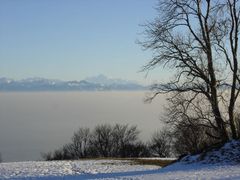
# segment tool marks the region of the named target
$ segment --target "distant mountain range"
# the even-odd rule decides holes
[[[97,75],[99,76],[90,77],[83,80],[77,81],[65,81],[49,79],[41,78],[30,78],[19,80],[15,80],[7,78],[0,78],[0,91],[102,91],[123,90],[142,90],[146,89],[146,87],[135,82],[119,79],[112,79],[107,77],[103,75]]]

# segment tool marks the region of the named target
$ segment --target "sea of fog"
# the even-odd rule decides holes
[[[139,91],[135,92],[129,92],[18,92],[0,93],[0,151],[3,161],[16,161],[41,160],[41,152],[48,152],[60,147],[64,144],[69,142],[72,135],[79,127],[88,127],[93,128],[95,125],[105,123],[115,123],[137,125],[141,132],[140,137],[144,140],[149,139],[152,133],[161,127],[160,117],[163,112],[163,108],[165,101],[163,97],[156,98],[150,105],[143,102],[147,93]]]

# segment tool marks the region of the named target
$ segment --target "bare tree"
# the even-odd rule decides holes
[[[154,156],[165,157],[169,157],[171,152],[171,138],[168,130],[161,130],[157,131],[152,135],[152,138],[150,142],[150,146],[151,152]]]
[[[219,142],[220,141],[216,138],[218,134],[216,130],[214,130],[218,128],[211,122],[215,119],[211,111],[211,105],[208,104],[204,98],[196,98],[193,100],[191,100],[191,93],[187,93],[185,97],[184,94],[179,95],[169,99],[168,107],[166,110],[166,116],[164,117],[164,121],[170,128],[169,132],[171,137],[174,152],[179,155],[189,153],[195,153],[200,152],[207,147]]]
[[[208,136],[207,135],[206,131],[208,131],[208,133],[212,131],[212,129],[207,129],[209,128],[202,126],[197,125],[199,124],[189,123],[189,121],[185,119],[175,127],[175,128],[171,135],[173,138],[173,143],[172,141],[173,147],[173,151],[174,151],[176,155],[181,155],[190,153],[191,154],[199,153],[201,152],[208,147],[212,145],[217,143],[216,139],[212,138]]]
[[[236,120],[235,120],[237,132],[238,137],[240,137],[240,116],[239,111],[236,115]]]
[[[132,126],[124,125],[116,124],[113,128],[112,132],[113,144],[114,149],[113,150],[113,155],[116,156],[122,157],[126,157],[129,155],[128,148],[126,148],[130,145],[134,145],[137,141],[139,133],[137,126]]]
[[[145,144],[138,140],[139,131],[136,126],[122,125],[118,124],[114,125],[106,124],[98,125],[91,132],[89,128],[79,128],[74,134],[72,138],[70,143],[66,144],[62,147],[52,152],[46,153],[42,153],[43,159],[48,160],[77,159],[89,157],[93,158],[98,157],[131,157],[145,155],[149,155],[147,147]]]
[[[90,144],[91,136],[90,129],[88,128],[79,128],[79,130],[75,132],[72,138],[72,142],[71,145],[69,145],[68,149],[72,151],[71,154],[75,154],[73,155],[77,158],[87,157]]]
[[[97,152],[99,156],[104,157],[110,157],[112,154],[113,146],[113,142],[112,129],[111,125],[107,124],[102,124],[104,125],[97,125],[94,130],[93,135],[93,139],[92,137],[91,143],[94,148]]]
[[[142,69],[148,71],[158,66],[169,67],[176,70],[174,78],[165,84],[156,84],[152,85],[153,95],[147,99],[151,100],[160,93],[172,93],[171,100],[177,102],[178,96],[183,96],[188,97],[184,103],[180,102],[186,117],[189,116],[188,108],[198,108],[204,117],[199,118],[199,124],[210,126],[216,133],[210,135],[224,142],[230,138],[237,138],[235,120],[236,104],[240,89],[240,81],[238,59],[238,42],[239,20],[239,0],[167,0],[169,1],[160,0],[158,5],[159,17],[153,22],[146,25],[146,40],[141,43],[146,49],[150,49],[154,51],[153,59]],[[197,102],[201,99],[208,108],[201,109],[203,105],[198,107]],[[202,122],[203,119],[209,123]],[[207,113],[208,118],[204,118]]]

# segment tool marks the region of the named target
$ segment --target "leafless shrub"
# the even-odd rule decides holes
[[[161,130],[157,131],[153,134],[150,142],[149,145],[150,150],[152,155],[160,157],[169,157],[171,154],[171,137],[168,130]]]
[[[103,125],[98,125],[94,128],[92,133],[89,128],[79,128],[79,130],[75,132],[72,138],[70,143],[65,145],[61,148],[49,153],[42,154],[42,157],[46,160],[55,160],[72,159],[76,159],[90,157],[90,158],[101,157],[136,157],[144,155],[147,155],[148,148],[145,144],[138,140],[139,130],[138,132],[137,126],[120,125],[120,124],[113,125],[107,124],[101,124]]]

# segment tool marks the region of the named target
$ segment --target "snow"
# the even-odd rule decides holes
[[[137,165],[128,160],[83,160],[79,161],[58,161],[42,162],[42,161],[7,163],[0,163],[0,179],[10,179],[31,180],[29,179],[44,180],[48,179],[52,180],[63,179],[67,180],[88,179],[107,179],[112,180],[116,179],[123,180],[135,180],[176,179],[180,180],[183,179],[240,179],[240,164],[231,165],[226,163],[220,164],[211,164],[195,163],[191,164],[184,162],[178,162],[163,168],[157,166],[141,165]]]
[[[223,145],[222,147],[213,149],[208,151],[209,152],[203,152],[203,153],[191,156],[190,155],[183,158],[181,161],[190,163],[199,162],[200,162],[204,164],[219,164],[217,163],[224,164],[222,163],[229,164],[240,164],[240,141],[233,140]]]
[[[151,180],[155,180],[162,179],[160,180],[171,179],[176,179],[180,180],[191,179],[240,179],[240,165],[217,165],[189,164],[177,163],[164,168],[163,168],[159,170],[151,171],[147,171],[142,174],[140,174],[133,176],[129,176],[113,178],[108,178],[111,179],[122,179],[126,180],[127,179],[138,180],[142,179]]]
[[[0,163],[0,179],[13,179],[28,180],[32,179],[41,180],[56,180],[61,179],[68,180],[89,179],[118,180],[155,180],[176,179],[180,180],[191,179],[240,179],[240,141],[231,141],[223,146],[222,147],[214,148],[203,153],[191,156],[187,156],[176,162],[166,167],[162,168],[158,166],[148,165],[139,165],[130,160],[90,160],[68,161],[38,161],[26,162],[4,163]],[[173,160],[175,159],[151,158],[147,159],[165,160]],[[146,159],[148,158],[141,158]]]
[[[52,177],[56,176],[58,177],[67,176],[93,174],[91,175],[102,173],[115,173],[122,172],[143,171],[157,169],[159,169],[159,166],[155,166],[149,165],[145,166],[133,164],[133,162],[129,160],[81,160],[77,161],[34,161],[24,162],[4,163],[0,163],[0,179],[7,178],[12,178],[43,177],[47,177],[51,176]]]
[[[167,158],[153,157],[148,157],[144,158],[139,158],[137,159],[148,160],[166,160],[173,161],[178,159],[176,158]]]

